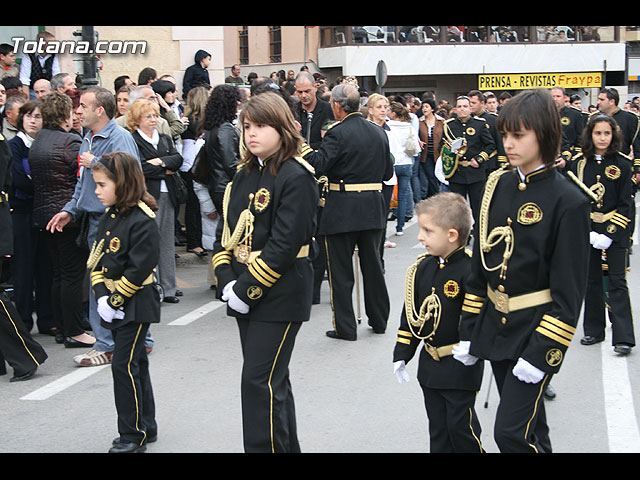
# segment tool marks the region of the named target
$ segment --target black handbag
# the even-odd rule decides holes
[[[175,195],[176,195],[176,200],[177,204],[182,204],[186,203],[188,196],[188,188],[186,183],[179,171],[174,174],[168,177],[173,179]]]

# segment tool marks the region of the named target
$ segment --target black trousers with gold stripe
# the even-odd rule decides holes
[[[431,389],[421,384],[424,400],[429,422],[430,453],[484,453],[480,438],[481,428],[474,407],[477,392],[471,391],[448,389]]]
[[[614,244],[606,251],[607,277],[607,302],[610,308],[609,315],[612,325],[612,345],[623,343],[635,347],[635,340],[632,313],[628,288],[626,279],[627,249],[618,247]],[[585,296],[584,321],[584,334],[600,339],[605,339],[606,316],[605,294],[603,287],[602,251],[591,247],[587,289]]]
[[[265,322],[253,319],[237,319],[244,361],[242,370],[241,393],[244,449],[248,453],[300,453],[300,446],[298,441],[294,399],[289,376],[289,365],[295,342],[301,323]]]
[[[0,289],[0,374],[6,374],[5,360],[13,369],[16,376],[23,375],[42,364],[48,357],[41,345],[33,339],[26,328],[15,307],[4,291]],[[0,264],[0,278],[3,278],[3,266],[6,259],[1,259]]]
[[[353,257],[355,248],[357,245],[362,275],[365,312],[368,318],[369,325],[377,332],[382,333],[386,330],[390,308],[390,302],[379,251],[381,239],[384,234],[383,230],[369,230],[327,235],[325,238],[326,244],[327,266],[331,296],[331,302],[334,318],[334,329],[339,336],[354,341],[357,337],[357,326],[353,304],[354,272]]]
[[[149,328],[149,323],[138,323],[130,322],[112,330],[115,345],[113,353],[112,366],[112,373],[114,384],[114,393],[116,409],[118,417],[118,430],[121,440],[135,443],[141,445],[146,439],[157,435],[157,425],[155,419],[155,403],[149,371],[149,363],[144,342]]]
[[[500,395],[500,401],[496,414],[494,429],[494,438],[501,453],[551,453],[552,449],[546,417],[543,395],[545,390],[551,379],[551,375],[547,375],[539,382],[535,384],[529,384],[518,379],[512,372],[516,362],[511,360],[493,361],[491,363],[498,391]]]

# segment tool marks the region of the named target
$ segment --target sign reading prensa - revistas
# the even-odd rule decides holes
[[[589,88],[602,86],[602,73],[598,72],[589,72],[585,73],[538,73],[516,74],[501,74],[479,75],[478,84],[480,90],[516,90],[559,87],[570,88]]]

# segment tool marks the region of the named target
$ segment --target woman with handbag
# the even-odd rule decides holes
[[[398,102],[391,102],[389,108],[388,114],[389,120],[387,123],[389,127],[389,144],[391,152],[395,160],[395,171],[398,181],[398,205],[396,211],[397,220],[396,229],[396,235],[402,235],[405,222],[405,216],[407,200],[407,195],[412,175],[413,161],[413,157],[418,153],[419,149],[417,138],[417,132],[414,131],[408,109]]]
[[[157,270],[160,284],[164,292],[163,302],[178,303],[179,299],[176,295],[175,266],[175,246],[174,239],[175,211],[183,199],[179,198],[186,194],[186,187],[178,172],[183,160],[182,156],[177,152],[172,140],[168,135],[159,133],[157,129],[157,121],[160,114],[158,104],[147,100],[139,99],[134,102],[127,113],[127,125],[139,149],[142,168],[149,193],[156,199],[158,206],[156,217],[161,236],[159,261]]]

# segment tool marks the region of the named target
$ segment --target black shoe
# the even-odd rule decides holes
[[[89,348],[93,347],[94,343],[87,343],[76,340],[71,337],[65,337],[64,340],[64,344],[65,348]]]
[[[355,338],[348,338],[340,336],[335,331],[331,330],[329,331],[327,331],[326,334],[329,338],[346,340],[349,341],[354,341],[357,339]]]
[[[64,344],[66,336],[65,338],[65,334],[58,330],[55,334],[55,342],[58,344]]]
[[[599,339],[598,338],[588,335],[579,340],[582,345],[592,345],[603,341],[604,339],[605,338]]]
[[[117,442],[109,449],[109,453],[142,453],[146,451],[146,444],[140,445],[130,442]]]
[[[178,297],[180,297],[184,295],[183,291],[177,289],[175,292],[175,296]]]
[[[544,395],[545,398],[551,400],[555,399],[556,395],[555,389],[553,388],[551,384],[548,384],[545,390]]]
[[[153,435],[148,435],[143,443],[143,445],[147,443],[153,443],[157,441],[157,434]],[[114,446],[120,443],[120,437],[117,437],[113,439],[112,444]]]
[[[205,250],[197,251],[194,249],[187,249],[187,252],[192,253],[200,257],[203,257],[208,255],[208,252]]]
[[[616,344],[614,347],[614,352],[619,353],[625,355],[630,354],[632,350],[632,346],[625,344],[619,343],[621,344]]]
[[[163,302],[168,303],[179,303],[180,299],[178,297],[174,296],[166,296],[168,297],[164,297]]]
[[[374,327],[373,326],[370,320],[369,319],[368,324],[372,329],[374,333],[379,334],[383,334],[385,333],[385,329],[377,329]]]
[[[34,367],[33,369],[23,374],[19,375],[15,374],[11,379],[10,377],[10,382],[24,381],[27,380],[31,379],[35,374],[37,370],[37,367]]]

